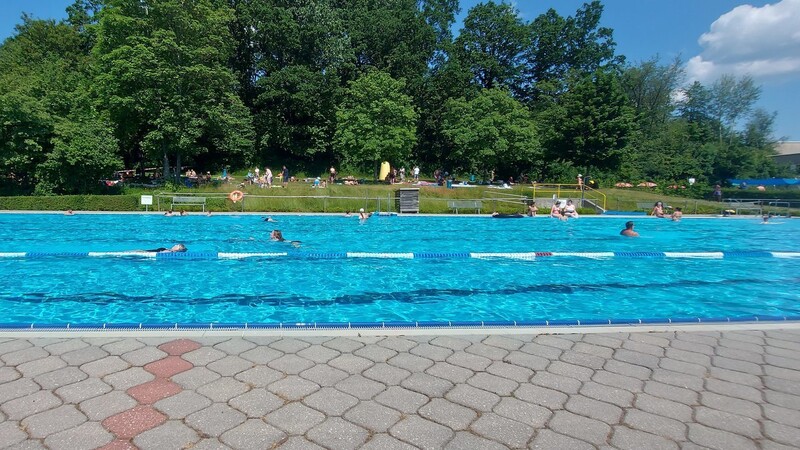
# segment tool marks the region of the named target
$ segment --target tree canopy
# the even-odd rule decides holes
[[[426,171],[441,168],[457,175],[495,170],[498,176],[570,182],[579,171],[612,181],[696,179],[716,183],[734,177],[788,174],[773,163],[775,113],[758,108],[760,88],[750,77],[725,76],[705,84],[684,78],[682,61],[661,62],[658,57],[634,64],[617,52],[613,29],[603,26],[603,3],[587,1],[570,16],[551,9],[537,17],[523,18],[510,2],[484,1],[467,10],[461,29],[453,28],[461,6],[454,0],[74,0],[62,22],[23,17],[13,33],[0,47],[0,192],[42,194],[103,192],[102,180],[120,169],[163,167],[164,177],[188,165],[200,171],[243,168],[249,165],[294,165],[293,171],[318,171],[332,163],[354,170],[371,171],[375,163],[386,159],[394,165],[417,163]]]

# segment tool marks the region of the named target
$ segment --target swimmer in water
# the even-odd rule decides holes
[[[621,231],[619,235],[630,237],[637,237],[639,236],[638,232],[634,231],[634,222],[632,221],[628,221],[625,225],[626,228]]]

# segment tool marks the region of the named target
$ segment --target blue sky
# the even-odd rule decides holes
[[[664,62],[680,55],[687,65],[687,77],[710,84],[721,73],[731,73],[738,76],[750,73],[762,87],[762,96],[757,105],[769,111],[778,111],[775,138],[786,137],[792,140],[800,140],[800,35],[800,0],[745,1],[727,0],[605,0],[602,25],[613,29],[618,52],[634,63],[659,55]],[[27,12],[38,18],[65,18],[64,10],[74,0],[0,0],[0,39],[4,39],[12,34],[22,12]],[[584,0],[560,0],[547,2],[536,0],[520,0],[513,3],[524,20],[529,21],[550,8],[554,8],[562,15],[571,15],[583,4]],[[461,0],[461,20],[479,0]]]

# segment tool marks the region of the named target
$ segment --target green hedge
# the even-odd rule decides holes
[[[64,211],[70,209],[78,211],[136,211],[144,209],[139,204],[139,196],[131,195],[66,195],[64,196],[28,196],[0,197],[0,210],[33,210]]]

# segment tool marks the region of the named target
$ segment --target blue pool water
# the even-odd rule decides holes
[[[776,219],[768,226],[755,219],[685,219],[679,223],[643,217],[635,219],[641,238],[625,238],[618,235],[626,218],[583,218],[565,223],[545,218],[500,220],[483,217],[374,217],[365,222],[340,216],[275,216],[279,223],[268,223],[256,215],[167,217],[151,215],[32,215],[0,214],[0,252],[108,252],[167,247],[182,241],[192,253],[244,252],[285,253],[289,256],[276,258],[215,259],[59,256],[55,257],[0,257],[0,323],[258,323],[420,321],[519,321],[579,319],[800,316],[800,258],[746,257],[714,259],[541,257],[534,260],[454,258],[399,259],[359,258],[320,259],[303,256],[353,252],[384,253],[653,252],[800,252],[800,220]],[[280,228],[286,238],[301,241],[300,249],[268,240],[271,229]]]

